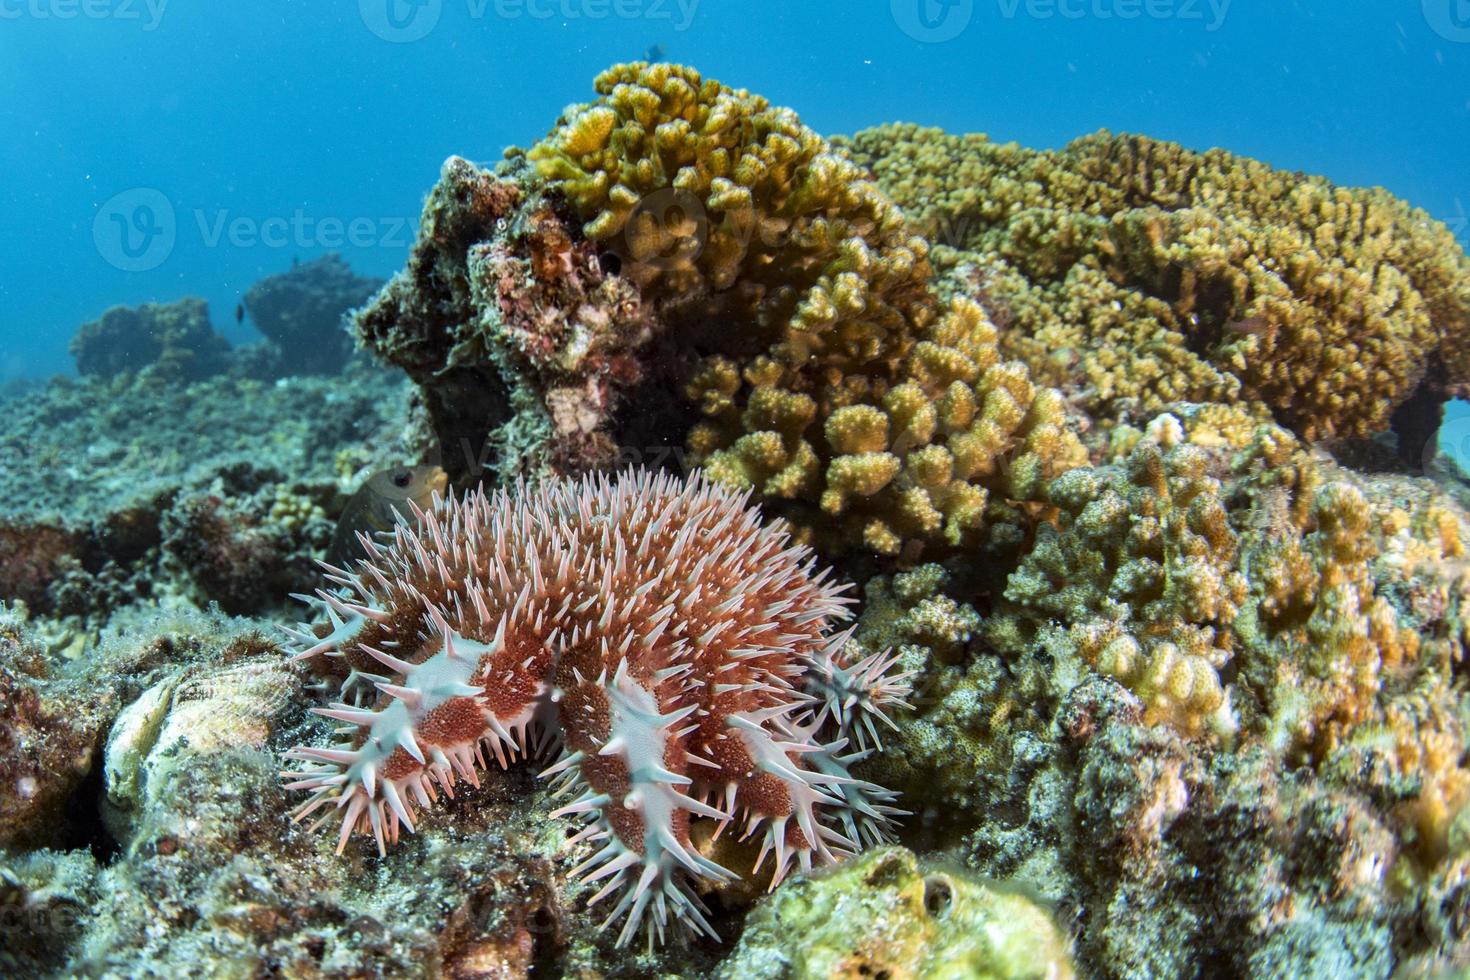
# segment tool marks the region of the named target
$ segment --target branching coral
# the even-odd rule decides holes
[[[1375,505],[1349,474],[1308,457],[1279,427],[1261,426],[1247,444],[1240,427],[1213,409],[1188,416],[1188,428],[1173,416],[1160,417],[1117,465],[1074,471],[1050,483],[1046,498],[1060,509],[1058,524],[1040,528],[1034,546],[1007,584],[1004,609],[986,628],[998,643],[1016,650],[1026,642],[1023,621],[1050,631],[1046,642],[1059,657],[1077,656],[1089,667],[1117,678],[1144,700],[1148,722],[1166,722],[1188,734],[1232,732],[1238,724],[1290,758],[1321,759],[1340,747],[1357,727],[1403,715],[1394,705],[1406,685],[1423,684],[1443,696],[1448,680],[1441,660],[1464,648],[1453,585],[1446,580],[1421,602],[1405,603],[1406,572],[1428,584],[1427,569],[1443,569],[1462,555],[1458,520],[1431,496],[1406,507],[1391,501]],[[1233,700],[1227,693],[1222,671],[1235,678]],[[1436,653],[1425,659],[1426,641]]]
[[[914,217],[920,230],[960,251],[944,250],[945,266],[967,266],[974,280],[962,288],[982,288],[1006,322],[1005,346],[1048,382],[1073,388],[1099,414],[1111,417],[1134,404],[1153,412],[1176,400],[1210,401],[1240,396],[1269,406],[1279,420],[1307,438],[1378,433],[1426,376],[1441,396],[1470,382],[1465,338],[1470,320],[1470,263],[1446,227],[1381,190],[1349,190],[1217,150],[1200,153],[1143,137],[1097,133],[1057,151],[1037,152],[907,125],[864,131],[843,144]]]
[[[593,899],[621,895],[608,921],[625,917],[620,943],[645,923],[660,938],[673,920],[714,935],[694,885],[735,877],[690,844],[690,819],[746,820],[746,834],[763,836],[758,868],[774,853],[773,888],[795,864],[826,863],[886,836],[893,794],[850,775],[848,767],[865,753],[843,751],[871,734],[863,718],[902,698],[902,680],[885,676],[891,660],[852,662],[828,628],[845,616],[845,602],[805,549],[791,547],[727,489],[644,474],[546,485],[443,501],[350,571],[331,573],[349,595],[319,591],[329,622],[295,632],[298,655],[341,684],[346,701],[318,712],[346,724],[344,742],[333,748],[298,748],[290,756],[309,765],[290,785],[315,793],[296,813],[298,819],[327,808],[319,823],[341,816],[340,849],[355,830],[373,834],[381,852],[441,790],[451,795],[458,777],[476,784],[487,753],[503,766],[547,741],[561,745],[560,759],[544,772],[575,798],[556,812],[587,817],[577,840],[603,843],[577,870],[605,884]]]
[[[1169,720],[1187,731],[1196,731],[1212,720],[1222,728],[1233,725],[1217,671],[1231,658],[1230,627],[1247,595],[1248,582],[1237,569],[1238,544],[1220,499],[1220,483],[1206,474],[1207,456],[1195,447],[1180,447],[1167,455],[1156,442],[1145,441],[1128,457],[1122,479],[1094,469],[1075,470],[1051,483],[1047,496],[1062,512],[1061,526],[1042,525],[1032,551],[1010,579],[1004,597],[1068,624],[1079,655],[1097,670],[1116,677],[1141,695],[1149,706],[1151,720]]]
[[[810,398],[770,385],[756,386],[739,423],[749,433],[709,455],[705,465],[716,479],[779,497],[808,496],[819,490],[819,508],[837,532],[836,547],[857,544],[879,554],[898,555],[907,543],[917,547],[929,542],[951,548],[976,545],[985,526],[989,498],[1035,500],[1045,480],[1086,461],[1086,453],[1069,427],[1059,394],[1034,386],[1022,364],[1000,362],[994,328],[977,304],[957,300],[953,309],[930,328],[915,333],[916,341],[891,384],[867,386],[846,375],[841,395],[824,414]],[[717,429],[704,425],[693,436],[696,451],[718,443]],[[820,433],[807,431],[824,415]]]
[[[1001,364],[993,328],[977,305],[961,302],[945,313],[926,284],[928,244],[908,233],[903,215],[865,176],[790,112],[676,65],[619,65],[598,78],[599,101],[570,109],[557,129],[527,156],[586,220],[585,234],[629,258],[624,270],[654,299],[675,297],[665,315],[686,320],[715,315],[734,322],[687,384],[687,393],[707,418],[689,436],[695,459],[717,480],[787,504],[783,512],[798,526],[834,548],[856,546],[889,556],[926,545],[954,547],[975,542],[984,524],[989,494],[1027,499],[1052,475],[1084,460],[1055,392],[1038,391],[1020,364]],[[691,297],[706,300],[691,314]]]

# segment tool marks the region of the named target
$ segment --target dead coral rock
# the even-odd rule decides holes
[[[49,679],[51,670],[43,654],[22,637],[0,635],[0,846],[39,846],[60,844],[67,835],[66,811],[72,795],[92,771],[102,732],[100,719],[79,709],[79,692],[69,691]]]
[[[348,313],[371,297],[382,285],[383,281],[355,275],[338,253],[330,253],[310,262],[294,264],[290,270],[261,280],[250,288],[243,301],[254,325],[273,343],[282,374],[335,373],[341,369],[353,351],[352,336],[344,321]]]
[[[443,464],[456,479],[479,475],[482,465],[503,477],[521,473],[573,473],[614,463],[619,442],[616,431],[625,393],[647,377],[646,349],[658,326],[631,283],[604,270],[598,250],[515,172],[499,177],[456,156],[448,160],[426,204],[410,262],[355,319],[359,338],[383,361],[404,368],[420,386],[433,427],[445,454]]]
[[[49,588],[70,564],[74,564],[85,549],[84,535],[52,523],[0,519],[0,601],[21,601],[34,612],[45,614],[52,606]]]
[[[207,601],[217,601],[225,611],[234,615],[255,612],[279,604],[288,586],[285,558],[288,548],[277,532],[217,494],[198,494],[185,499],[164,515],[162,527],[165,549],[183,568]]]
[[[175,381],[203,379],[224,369],[229,343],[213,329],[205,300],[189,297],[170,304],[147,303],[135,308],[115,307],[105,312],[99,320],[83,324],[69,347],[81,375],[107,379],[122,374],[137,374],[147,369],[162,379]]]
[[[499,870],[460,904],[451,914],[438,935],[445,976],[461,980],[474,980],[534,976],[568,940],[549,862],[537,858],[518,860]]]

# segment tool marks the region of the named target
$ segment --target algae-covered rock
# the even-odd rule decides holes
[[[381,281],[356,275],[338,253],[330,253],[311,262],[293,264],[290,270],[255,282],[242,301],[256,327],[268,338],[280,374],[331,374],[341,370],[353,352],[352,340],[345,319],[350,310],[363,303],[382,285]]]
[[[108,379],[121,374],[135,374],[151,368],[162,381],[198,380],[222,370],[229,347],[228,341],[213,329],[205,300],[189,297],[170,304],[149,303],[133,308],[119,306],[108,310],[98,320],[82,325],[69,347],[81,375]]]
[[[1004,980],[1035,978],[1062,980],[1074,974],[1066,942],[1049,915],[1031,899],[963,870],[925,863],[905,848],[879,848],[826,874],[800,877],[786,884],[750,914],[742,940],[718,971],[721,978],[781,978],[789,980],[885,977],[895,980],[910,978]]]

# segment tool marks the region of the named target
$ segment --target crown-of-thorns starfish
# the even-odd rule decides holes
[[[737,877],[698,852],[688,836],[691,818],[743,822],[745,835],[763,835],[755,872],[773,855],[772,888],[793,868],[832,862],[888,835],[895,794],[851,775],[850,768],[877,745],[876,720],[908,692],[891,655],[848,656],[849,632],[833,634],[849,604],[806,548],[789,546],[783,530],[763,525],[745,498],[696,476],[690,481],[639,472],[444,499],[395,527],[390,541],[363,540],[367,555],[353,571],[327,568],[333,587],[308,600],[324,610],[326,622],[290,631],[295,655],[340,684],[341,701],[316,712],[343,723],[335,748],[294,748],[287,757],[310,765],[289,776],[289,788],[314,791],[294,818],[325,811],[314,827],[340,816],[339,853],[355,830],[375,836],[380,853],[459,777],[476,786],[488,753],[502,767],[554,744],[560,756],[545,772],[571,800],[553,815],[580,815],[587,824],[574,840],[602,843],[573,873],[606,882],[590,901],[619,896],[603,926],[622,918],[621,946],[644,924],[660,942],[670,924],[689,925],[715,937],[696,885]]]

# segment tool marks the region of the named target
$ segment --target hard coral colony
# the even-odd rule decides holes
[[[644,922],[660,940],[673,919],[715,936],[693,882],[735,878],[690,843],[690,820],[700,816],[726,824],[743,815],[746,835],[764,835],[755,872],[774,851],[773,888],[793,865],[825,864],[887,837],[894,794],[850,775],[849,767],[877,743],[876,720],[907,691],[888,654],[852,661],[844,654],[847,633],[830,633],[848,604],[805,548],[788,546],[783,531],[763,525],[744,499],[699,477],[689,482],[643,473],[544,484],[441,500],[395,529],[392,543],[363,542],[369,554],[353,572],[333,568],[329,577],[346,591],[318,591],[331,625],[293,631],[299,657],[340,683],[345,701],[317,712],[346,724],[336,748],[295,748],[289,757],[310,764],[289,786],[315,792],[295,816],[341,814],[340,850],[355,830],[373,834],[382,852],[442,790],[451,796],[457,777],[476,785],[488,751],[501,766],[558,743],[561,758],[542,773],[574,799],[555,813],[587,817],[575,840],[604,842],[574,873],[606,882],[591,901],[622,893],[604,925],[625,916],[620,945]]]

